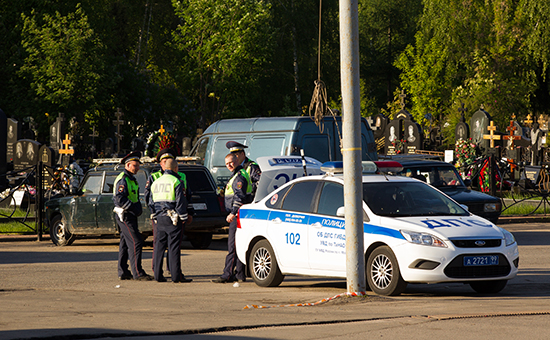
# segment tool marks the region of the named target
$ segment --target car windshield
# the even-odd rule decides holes
[[[424,181],[431,185],[439,188],[446,187],[451,187],[464,186],[463,182],[455,168],[451,166],[430,166],[416,167],[407,167],[401,172],[398,175],[419,179]]]
[[[469,216],[468,212],[448,197],[430,186],[423,183],[413,182],[389,182],[363,183],[363,199],[374,214],[382,216],[400,217],[411,216]]]

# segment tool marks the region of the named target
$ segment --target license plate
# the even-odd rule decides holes
[[[205,203],[191,203],[192,207],[196,210],[207,210],[207,204]]]
[[[497,255],[484,255],[482,256],[464,256],[463,262],[464,266],[487,266],[498,265],[499,263],[499,256]]]

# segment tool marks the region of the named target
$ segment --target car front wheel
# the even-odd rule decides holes
[[[368,258],[366,265],[366,273],[367,283],[373,292],[379,295],[393,296],[401,294],[407,286],[407,282],[402,279],[396,257],[388,246],[382,246],[375,249]]]
[[[52,220],[50,227],[50,233],[51,239],[54,244],[58,246],[67,246],[71,245],[74,241],[77,235],[73,235],[67,228],[63,222],[61,215],[56,215]]]
[[[504,289],[507,283],[507,280],[493,280],[489,281],[480,281],[470,282],[470,287],[478,293],[487,294],[495,294],[499,292],[503,289]]]
[[[280,285],[284,278],[284,276],[278,267],[277,261],[275,257],[274,252],[270,244],[267,240],[261,240],[254,246],[250,255],[248,263],[250,267],[251,275],[254,281],[258,286],[267,287],[275,287]]]

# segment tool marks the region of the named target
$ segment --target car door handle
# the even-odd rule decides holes
[[[277,217],[278,218],[276,218],[271,221],[278,224],[283,222],[282,221],[281,219]]]
[[[310,225],[316,228],[321,228],[323,227],[321,223],[317,222],[316,222],[313,224]]]

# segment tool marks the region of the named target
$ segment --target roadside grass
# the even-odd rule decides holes
[[[510,204],[506,209],[503,205],[503,209],[502,216],[518,216],[535,215],[539,215],[550,214],[550,205],[548,204],[544,205],[544,203],[539,206],[534,212],[536,205],[521,202],[513,205]]]
[[[22,218],[26,216],[27,212],[26,210],[16,209],[15,211],[11,208],[0,208],[0,227],[0,234],[36,234],[35,228],[35,224],[34,220],[26,221],[27,226],[19,222],[12,220],[8,218],[9,216],[17,218]],[[34,218],[34,211],[31,211],[27,217]]]

